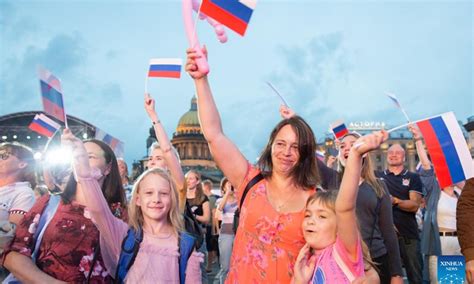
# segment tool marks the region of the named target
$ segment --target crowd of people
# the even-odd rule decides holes
[[[220,194],[213,193],[213,181],[202,179],[198,170],[183,172],[178,152],[173,148],[155,109],[155,99],[145,93],[144,109],[152,123],[158,141],[150,147],[146,170],[135,180],[130,180],[125,160],[116,158],[109,145],[94,139],[82,141],[65,128],[61,136],[61,147],[69,149],[71,158],[60,165],[49,165],[47,161],[35,160],[31,149],[18,143],[0,143],[0,247],[2,283],[210,283],[208,275],[215,262],[220,267],[212,283],[404,283],[404,276],[409,283],[437,283],[437,257],[444,255],[464,255],[466,259],[466,279],[474,284],[474,225],[471,221],[474,209],[474,179],[440,188],[420,132],[414,125],[409,125],[422,167],[419,173],[410,172],[405,166],[405,151],[399,143],[391,145],[387,153],[387,170],[376,171],[368,153],[387,141],[388,133],[382,130],[363,136],[355,132],[350,132],[337,140],[338,156],[324,162],[316,157],[316,140],[310,124],[283,105],[280,110],[282,119],[274,128],[257,162],[251,164],[237,146],[225,135],[206,74],[195,64],[199,56],[194,49],[188,49],[186,70],[195,82],[201,128],[216,163],[225,176],[220,183]],[[416,218],[417,212],[423,215],[420,225]]]

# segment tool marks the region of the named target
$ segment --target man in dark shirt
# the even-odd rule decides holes
[[[422,283],[421,264],[421,255],[419,249],[419,234],[416,219],[416,213],[420,206],[422,195],[422,183],[420,177],[415,173],[410,172],[404,168],[405,156],[405,152],[400,144],[394,144],[388,149],[387,156],[388,169],[382,172],[376,172],[377,176],[385,181],[391,195],[393,210],[393,217],[394,223],[398,232],[399,239],[400,253],[406,270],[409,283]]]

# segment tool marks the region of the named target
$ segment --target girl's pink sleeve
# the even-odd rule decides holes
[[[92,174],[88,177],[78,177],[78,182],[80,183],[84,196],[86,208],[89,212],[100,233],[100,246],[103,259],[107,269],[111,275],[115,275],[116,265],[118,261],[121,250],[121,244],[128,230],[128,225],[123,221],[113,215],[98,183]]]

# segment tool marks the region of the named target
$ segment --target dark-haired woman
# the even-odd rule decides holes
[[[223,132],[221,121],[207,78],[207,73],[199,69],[195,59],[199,57],[194,49],[187,49],[186,70],[194,80],[198,100],[198,112],[203,133],[209,145],[212,155],[218,166],[233,185],[237,185],[235,192],[239,205],[245,188],[252,179],[260,174],[264,177],[250,188],[240,209],[240,221],[234,242],[229,272],[225,283],[289,283],[293,274],[293,267],[299,252],[305,243],[300,225],[303,221],[306,202],[309,196],[315,193],[317,185],[330,184],[325,176],[321,180],[314,156],[316,148],[315,137],[310,127],[301,117],[297,116],[282,120],[273,130],[256,166],[251,165],[236,146]],[[203,49],[203,53],[207,56],[207,50]]]
[[[251,165],[229,138],[223,133],[220,117],[213,99],[207,78],[207,74],[198,69],[195,60],[197,56],[195,50],[189,49],[186,69],[195,82],[198,100],[198,111],[202,129],[215,161],[224,174],[236,188],[235,192],[239,203],[244,189],[251,179],[261,173],[265,177],[250,189],[240,210],[240,223],[235,238],[230,267],[226,283],[289,283],[293,274],[293,266],[299,251],[305,243],[300,226],[304,217],[304,210],[307,199],[313,193],[320,180],[314,154],[316,149],[315,138],[309,125],[301,118],[297,116],[283,120],[275,127],[256,167]]]
[[[205,261],[200,265],[201,269],[202,283],[207,283],[208,281],[207,275],[206,271],[208,263],[207,264],[208,254],[205,235],[206,230],[206,226],[210,223],[210,216],[211,214],[209,200],[207,196],[204,193],[201,182],[201,176],[196,170],[191,170],[186,173],[185,177],[187,185],[186,202],[186,206],[189,206],[190,210],[200,225],[204,234],[203,237],[204,242],[199,249],[197,250],[205,255]]]
[[[11,271],[18,280],[25,283],[53,283],[64,282],[83,283],[89,280],[92,283],[112,283],[112,277],[105,268],[99,245],[99,232],[93,223],[87,210],[84,205],[84,198],[77,189],[78,185],[71,173],[63,191],[57,208],[52,217],[48,221],[40,244],[35,262],[30,258],[35,248],[35,242],[34,237],[36,230],[41,230],[38,225],[51,197],[46,195],[39,199],[23,220],[17,230],[16,236],[9,250],[5,255],[4,266]],[[98,169],[96,178],[101,185],[103,194],[115,216],[121,217],[124,210],[125,199],[115,155],[108,145],[98,140],[88,140],[84,144],[89,157],[90,166]]]

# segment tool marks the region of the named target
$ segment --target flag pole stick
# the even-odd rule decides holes
[[[145,94],[149,93],[148,92],[148,74],[147,72],[145,79]]]
[[[284,98],[271,83],[267,81],[268,82],[266,82],[275,93],[279,96],[281,100],[284,104],[286,107],[290,108],[288,104]]]
[[[192,42],[191,47],[194,48],[196,43],[194,41],[196,33],[196,29],[198,20],[199,18],[202,2],[201,0],[201,2],[198,9],[196,17],[194,24],[193,33],[191,38]]]

